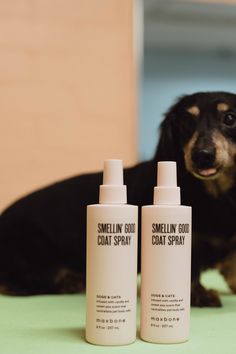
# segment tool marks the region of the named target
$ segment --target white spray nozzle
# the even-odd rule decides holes
[[[103,180],[103,185],[123,185],[123,165],[122,160],[110,159],[104,161]]]
[[[127,203],[127,192],[126,187],[123,183],[123,164],[122,160],[114,159],[109,159],[104,161],[103,183],[100,187],[99,198],[99,204],[123,204]]]
[[[157,185],[154,189],[154,204],[165,204],[169,205],[176,204],[180,204],[180,189],[177,185],[177,171],[176,162],[172,161],[159,161],[157,167]]]
[[[164,186],[173,187],[177,187],[177,179],[176,166],[176,162],[172,161],[160,161],[159,163],[158,161],[157,180],[157,186],[159,187]]]

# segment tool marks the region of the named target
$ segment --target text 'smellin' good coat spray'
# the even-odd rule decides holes
[[[154,205],[146,206],[142,208],[142,240],[141,263],[141,321],[140,330],[141,338],[148,342],[161,343],[176,343],[188,340],[189,334],[190,306],[191,266],[191,207],[180,205],[180,189],[177,185],[176,170],[176,163],[171,161],[158,162],[158,168],[157,187],[154,188]]]
[[[122,345],[132,343],[136,338],[136,304],[137,282],[137,226],[138,210],[137,206],[127,205],[127,194],[126,187],[123,183],[123,171],[122,160],[106,160],[104,164],[103,183],[100,188],[99,204],[87,206],[87,264],[86,287],[86,337],[87,341],[94,344],[107,345]]]

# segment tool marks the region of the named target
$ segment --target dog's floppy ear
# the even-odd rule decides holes
[[[155,159],[160,161],[163,160],[171,160],[175,161],[176,159],[176,149],[175,144],[176,146],[173,124],[174,126],[173,120],[174,118],[171,113],[167,113],[167,114],[159,129],[160,129],[160,137],[155,156]]]
[[[160,161],[166,160],[170,160],[180,162],[182,159],[182,152],[180,146],[180,139],[179,134],[177,114],[180,103],[185,96],[184,96],[179,99],[177,103],[172,106],[169,111],[165,114],[165,118],[160,127],[160,136],[159,141],[154,159]]]

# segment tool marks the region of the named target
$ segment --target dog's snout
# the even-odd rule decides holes
[[[208,148],[198,149],[197,148],[192,151],[192,160],[195,166],[200,169],[212,167],[214,165],[215,157],[215,152],[216,152],[214,147],[206,147]]]

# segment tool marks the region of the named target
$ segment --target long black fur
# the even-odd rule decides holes
[[[84,289],[85,283],[86,261],[86,205],[97,203],[99,186],[102,182],[102,173],[79,175],[35,192],[19,200],[4,211],[0,218],[0,286],[6,294],[27,295],[36,294],[78,292]],[[139,214],[142,205],[152,204],[153,198],[153,188],[156,182],[156,163],[160,160],[173,160],[178,162],[178,183],[181,187],[182,193],[182,204],[193,206],[193,243],[192,266],[192,304],[199,306],[220,306],[220,300],[214,292],[206,291],[201,285],[199,279],[202,270],[212,267],[223,260],[232,252],[233,236],[236,230],[236,187],[231,188],[228,192],[219,196],[217,200],[206,191],[201,180],[194,177],[186,170],[183,157],[183,147],[194,131],[194,127],[183,121],[182,111],[191,104],[202,104],[208,100],[224,98],[230,93],[201,93],[181,98],[167,113],[161,127],[159,143],[154,157],[149,161],[141,163],[124,171],[124,178],[128,191],[128,203],[139,206]],[[141,247],[139,234],[139,244],[138,271],[140,271],[140,253]],[[231,95],[229,99],[233,100],[236,109],[236,95]],[[216,238],[220,242],[213,243]],[[140,227],[140,214],[139,216],[139,231]]]

